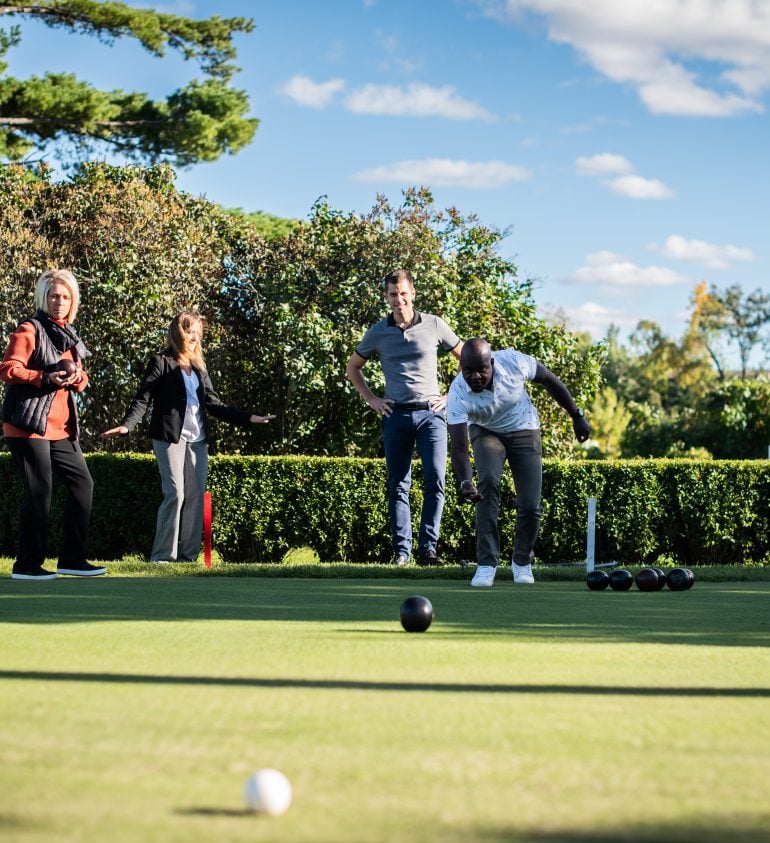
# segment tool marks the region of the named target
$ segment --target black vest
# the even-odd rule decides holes
[[[2,407],[2,420],[21,429],[43,436],[46,430],[48,415],[58,388],[52,384],[44,383],[41,388],[30,384],[7,384],[5,397]],[[45,329],[41,321],[33,317],[21,323],[32,322],[35,328],[36,336],[35,348],[27,364],[28,369],[46,372],[54,370],[62,356]],[[75,425],[75,437],[79,438],[77,407],[71,391],[68,391],[68,401]],[[73,343],[76,360],[81,349],[87,353],[81,342]]]

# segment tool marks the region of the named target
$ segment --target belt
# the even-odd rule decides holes
[[[429,402],[394,402],[391,406],[392,409],[398,411],[422,411],[429,410],[430,406]]]

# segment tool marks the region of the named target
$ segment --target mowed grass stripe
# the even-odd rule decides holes
[[[765,784],[770,774],[770,731],[766,693],[770,683],[765,614],[770,585],[707,584],[681,594],[590,593],[580,583],[540,583],[525,591],[503,581],[488,592],[471,592],[466,582],[324,581],[172,577],[22,584],[0,581],[2,651],[0,655],[0,761],[5,775],[0,797],[0,830],[17,841],[82,840],[469,841],[768,840]],[[281,768],[294,784],[295,802],[285,817],[270,821],[243,814],[239,789],[253,768],[270,765]],[[399,629],[398,606],[411,593],[426,593],[436,608],[436,621],[427,633],[410,635]]]

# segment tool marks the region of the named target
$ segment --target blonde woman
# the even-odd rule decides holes
[[[149,431],[161,478],[163,498],[158,511],[155,536],[150,559],[159,563],[196,561],[200,550],[203,526],[203,496],[206,488],[208,464],[209,415],[230,422],[243,425],[266,423],[276,416],[262,416],[224,405],[212,385],[202,354],[203,322],[198,312],[186,310],[174,316],[168,330],[168,347],[151,358],[141,383],[120,424],[102,433],[102,437],[128,434],[140,421],[151,405]]]
[[[24,483],[24,495],[20,511],[18,549],[11,578],[21,580],[50,580],[61,574],[88,576],[104,574],[107,569],[87,563],[86,547],[90,523],[93,483],[80,447],[76,395],[87,387],[89,378],[81,363],[89,353],[72,326],[78,311],[80,300],[79,286],[73,274],[64,268],[45,271],[38,279],[35,290],[36,315],[21,322],[11,336],[0,367],[0,378],[7,386],[2,412],[4,437]],[[44,568],[47,547],[53,479],[54,475],[66,486],[66,497],[63,511],[62,538],[56,574]]]

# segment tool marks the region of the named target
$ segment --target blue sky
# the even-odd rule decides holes
[[[521,276],[535,279],[535,297],[544,314],[560,310],[572,326],[602,336],[611,322],[628,332],[643,318],[656,322],[673,338],[685,329],[692,292],[698,281],[770,291],[768,90],[770,86],[770,0],[393,0],[183,0],[147,6],[192,17],[253,17],[256,31],[238,38],[238,86],[247,91],[260,126],[252,145],[241,153],[179,172],[178,187],[227,206],[304,218],[319,195],[344,211],[367,212],[381,191],[397,202],[404,186],[430,185],[439,206],[477,214],[483,223],[510,230],[501,251],[516,261]],[[128,42],[109,48],[91,39],[24,23],[22,46],[11,52],[9,73],[20,76],[63,69],[105,87],[143,90],[162,98],[197,74],[195,66],[173,55],[158,61]]]

